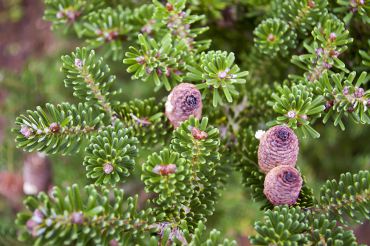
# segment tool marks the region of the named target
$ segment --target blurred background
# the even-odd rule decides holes
[[[16,212],[22,209],[22,200],[25,194],[33,194],[41,190],[47,191],[53,185],[67,186],[77,182],[82,185],[89,183],[84,174],[84,169],[82,165],[83,153],[68,157],[39,155],[34,153],[26,153],[16,148],[12,129],[16,117],[27,110],[46,103],[75,102],[72,92],[64,87],[60,56],[69,53],[82,44],[75,36],[50,30],[50,24],[42,20],[43,12],[43,2],[38,0],[0,0],[0,236],[0,245],[15,245],[16,229],[14,222]],[[361,169],[370,169],[370,127],[348,124],[347,130],[343,132],[329,125],[324,127],[320,123],[315,126],[321,135],[320,139],[303,140],[298,164],[306,176],[308,183],[318,196],[320,185],[327,179],[338,178],[341,173],[349,171],[355,172]],[[246,191],[241,185],[241,178],[236,171],[230,175],[230,180],[217,206],[216,212],[208,222],[210,228],[214,227],[222,231],[225,235],[237,239],[240,245],[249,245],[247,237],[253,233],[253,222],[263,214],[259,209],[260,204],[253,202]],[[241,54],[252,44],[252,37],[244,37],[251,42],[246,44],[237,41],[238,29],[229,29],[232,19],[232,9],[224,9],[221,16],[215,16],[209,20],[210,30],[207,35],[213,38],[213,48],[228,50]],[[152,84],[131,80],[125,71],[125,66],[120,62],[110,63],[112,73],[118,76],[118,84],[123,90],[123,101],[134,98],[145,98],[153,94]],[[360,242],[370,244],[370,227],[368,222],[364,225],[354,228]],[[128,192],[137,193],[143,192],[140,180],[134,177],[124,187]],[[35,177],[43,178],[44,182],[34,181]],[[250,28],[250,34],[255,25],[243,27]],[[31,187],[26,185],[31,182],[36,183]]]

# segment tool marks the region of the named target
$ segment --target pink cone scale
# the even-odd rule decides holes
[[[258,162],[260,170],[265,173],[269,172],[272,169],[277,166],[286,165],[294,167],[297,161],[299,149],[299,144],[298,139],[296,135],[293,130],[286,126],[280,125],[271,128],[261,137],[260,142],[258,149]]]
[[[299,172],[293,167],[289,166],[278,166],[274,168],[266,175],[264,183],[264,193],[267,199],[274,205],[291,205],[295,204],[299,196],[303,181],[301,177]]]
[[[173,89],[169,95],[165,107],[165,112],[167,117],[173,126],[177,128],[181,123],[189,118],[189,116],[194,115],[195,118],[200,119],[202,114],[202,103],[201,94],[199,90],[197,89],[195,85],[188,83],[182,83],[173,88]]]

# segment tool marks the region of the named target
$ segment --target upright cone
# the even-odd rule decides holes
[[[193,115],[200,120],[202,113],[202,103],[201,94],[199,90],[197,89],[195,85],[187,83],[182,83],[173,88],[173,89],[169,95],[165,107],[165,112],[167,117],[171,123],[176,129],[181,123],[189,118],[189,116]]]
[[[296,135],[293,130],[286,126],[279,125],[281,126],[275,126],[271,128],[261,137],[259,146],[258,151],[258,163],[261,171],[265,173],[269,172],[274,167],[282,165],[286,165],[294,167],[297,161],[299,149],[299,144],[298,139]]]
[[[277,166],[267,173],[264,183],[264,193],[268,200],[274,205],[290,205],[295,204],[299,196],[303,181],[298,171],[294,167],[288,166]]]

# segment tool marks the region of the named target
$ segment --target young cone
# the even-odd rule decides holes
[[[202,112],[202,103],[201,94],[199,90],[197,89],[195,85],[187,83],[181,83],[174,88],[169,95],[165,107],[165,112],[167,117],[171,123],[175,128],[179,126],[182,122],[188,119],[190,115],[193,115],[200,120]]]
[[[286,126],[279,125],[271,128],[261,137],[259,146],[258,151],[258,163],[261,170],[265,173],[269,172],[272,169],[277,166],[286,165],[294,167],[296,163],[298,155],[299,149],[299,144],[298,139],[293,130]]]
[[[268,200],[274,205],[290,205],[295,204],[299,196],[303,181],[299,172],[293,167],[284,165],[282,166],[278,166],[274,168],[269,172],[267,174],[265,178],[264,185],[264,193]]]

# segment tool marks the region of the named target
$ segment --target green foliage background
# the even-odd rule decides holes
[[[288,49],[292,54],[300,55],[306,52],[301,39],[294,48],[288,39],[281,55],[274,58],[260,55],[254,46],[254,38],[253,33],[260,22],[270,15],[272,9],[276,8],[274,13],[278,13],[279,7],[262,0],[231,0],[223,1],[213,0],[209,1],[193,0],[191,4],[194,12],[206,14],[205,24],[209,25],[209,30],[202,35],[202,39],[212,39],[211,49],[230,51],[236,53],[236,61],[242,71],[249,70],[246,90],[265,84],[280,83],[290,74],[302,74],[299,68],[291,64],[286,55]],[[0,147],[0,170],[21,171],[23,160],[23,152],[15,148],[14,136],[11,132],[16,117],[27,109],[34,108],[47,102],[55,104],[66,101],[73,103],[78,102],[70,90],[63,85],[64,76],[60,69],[62,65],[60,57],[75,50],[75,46],[83,46],[84,42],[79,39],[69,30],[66,35],[54,32],[55,40],[58,44],[58,49],[41,57],[29,57],[21,73],[16,73],[0,68],[0,87],[9,93],[0,110],[0,114],[6,119],[4,140]],[[345,132],[330,124],[323,125],[320,121],[314,122],[313,126],[321,138],[302,138],[298,165],[305,177],[307,183],[318,198],[320,186],[328,179],[338,179],[340,174],[346,172],[354,173],[370,168],[370,128],[366,125],[356,124],[344,118]],[[241,186],[242,174],[233,170],[227,180],[226,189],[222,191],[219,201],[216,206],[215,214],[210,217],[207,223],[207,228],[216,228],[230,238],[235,238],[242,242],[248,236],[256,234],[252,224],[263,216],[263,211],[259,210],[261,204],[252,201],[249,192]],[[350,35],[355,40],[342,58],[350,71],[369,71],[369,67],[361,64],[362,59],[357,50],[369,51],[370,27],[363,16],[356,16],[345,25],[351,29]],[[50,156],[53,164],[54,184],[63,187],[78,183],[81,187],[89,183],[82,165],[85,152],[70,156]],[[119,62],[109,62],[111,73],[117,76],[116,89],[122,89],[121,100],[126,101],[137,98],[144,99],[154,95],[155,83],[144,83],[131,77],[126,71],[127,66]],[[10,210],[5,199],[0,199],[0,231],[4,228],[13,228],[14,215]],[[142,186],[138,172],[133,174],[123,186],[128,194],[135,194]],[[269,95],[272,89],[268,88],[256,95],[250,95],[257,100]],[[340,11],[342,1],[328,1],[332,9]],[[104,56],[107,51],[103,49],[97,49],[97,56]],[[155,94],[159,97],[168,94],[164,89]],[[158,151],[158,149],[148,149],[148,154]],[[269,108],[262,114],[268,115],[272,109]],[[146,158],[137,160],[140,164],[145,162]],[[9,229],[9,235],[15,235],[14,230]],[[245,120],[255,121],[246,115]],[[342,18],[350,18],[340,12]],[[126,0],[128,6],[134,3]],[[119,1],[110,1],[114,4]]]

